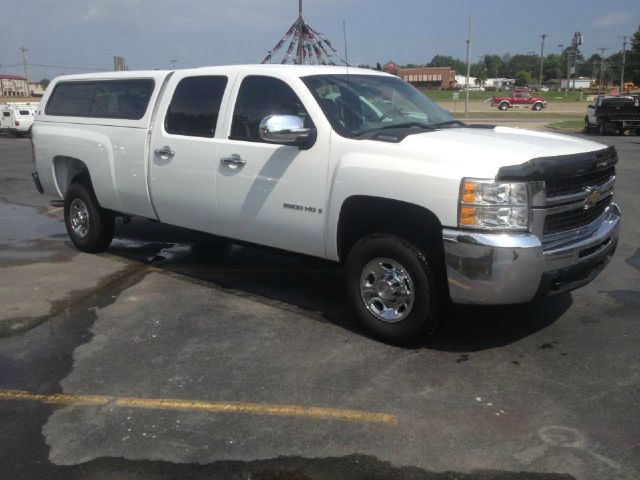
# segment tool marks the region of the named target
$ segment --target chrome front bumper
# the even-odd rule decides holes
[[[589,283],[606,266],[617,248],[620,210],[612,203],[596,230],[588,236],[568,244],[552,248],[545,248],[538,237],[532,234],[476,233],[453,229],[443,229],[443,238],[450,296],[453,302],[464,304],[491,305],[525,303],[537,297],[565,292]]]

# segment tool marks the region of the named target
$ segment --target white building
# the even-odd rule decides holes
[[[483,83],[487,87],[493,87],[499,90],[501,89],[514,87],[515,79],[505,78],[489,78]]]
[[[583,89],[590,88],[594,82],[592,78],[588,77],[578,77],[574,79],[570,79],[569,84],[569,88],[578,90]],[[560,80],[560,89],[566,89],[567,83],[566,78]]]
[[[464,86],[466,83],[466,76],[464,75],[456,75],[455,78],[455,83],[460,86]],[[473,87],[476,85],[475,80],[476,82],[476,77],[471,77],[470,75],[469,80],[469,85]]]
[[[0,73],[0,97],[25,97],[29,95],[29,88],[25,79],[21,76],[5,74]]]

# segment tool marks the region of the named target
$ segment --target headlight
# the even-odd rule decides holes
[[[460,190],[458,216],[458,226],[462,228],[469,228],[493,230],[527,230],[529,226],[529,193],[528,184],[523,182],[506,182],[463,178]]]

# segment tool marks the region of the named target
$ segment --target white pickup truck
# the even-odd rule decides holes
[[[116,216],[139,216],[240,241],[273,247],[344,263],[348,293],[359,319],[377,336],[394,343],[432,332],[448,302],[483,305],[524,303],[543,296],[567,291],[592,281],[612,256],[617,244],[620,212],[612,201],[617,157],[615,148],[573,137],[510,128],[462,124],[399,78],[379,72],[345,67],[252,65],[216,67],[171,71],[139,71],[57,77],[46,90],[33,129],[36,188],[64,198],[66,228],[74,244],[85,252],[98,252],[110,246]]]

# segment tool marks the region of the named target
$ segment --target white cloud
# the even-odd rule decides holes
[[[629,22],[629,17],[627,13],[623,11],[617,11],[600,18],[592,24],[596,27],[603,28],[612,26],[625,24]]]

